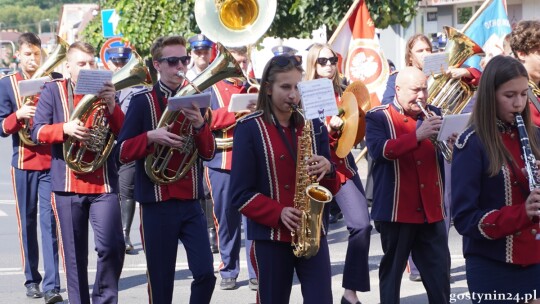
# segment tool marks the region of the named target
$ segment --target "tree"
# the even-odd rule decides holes
[[[195,33],[199,32],[194,15],[194,0],[103,0],[101,8],[114,8],[120,13],[121,17],[118,28],[137,50],[141,56],[148,56],[150,47],[154,39],[160,36],[178,34],[188,37]],[[278,0],[277,12],[273,24],[264,36],[293,37],[308,37],[312,31],[325,24],[330,33],[334,31],[350,7],[354,0],[321,0],[317,1],[307,0]],[[388,0],[384,1],[376,0],[366,0],[371,14],[376,26],[380,28],[385,28],[393,24],[407,25],[416,14],[417,0]],[[105,40],[101,35],[101,19],[97,16],[82,33],[84,40],[100,48]],[[264,7],[260,10],[264,14]]]

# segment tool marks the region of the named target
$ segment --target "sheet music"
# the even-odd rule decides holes
[[[434,54],[426,55],[424,58],[424,64],[423,71],[426,76],[429,76],[433,74],[440,74],[446,72],[448,69],[449,64],[448,53],[436,53]]]
[[[444,116],[442,124],[438,134],[437,141],[443,141],[445,140],[454,133],[460,133],[465,130],[470,118],[471,113],[465,113],[467,114],[448,115]]]
[[[211,95],[210,93],[202,93],[200,94],[190,95],[186,96],[174,97],[170,97],[168,100],[168,104],[167,106],[169,110],[174,111],[178,111],[184,108],[189,108],[193,105],[199,108],[206,108],[210,107]]]
[[[314,119],[318,118],[323,119],[324,117],[337,115],[338,111],[333,85],[330,79],[324,78],[313,80],[299,82],[298,87],[301,95],[302,105],[306,119]]]
[[[258,96],[258,94],[232,94],[228,108],[229,113],[230,112],[236,112],[247,111],[249,105],[258,103],[257,102]]]
[[[113,72],[108,70],[80,70],[74,92],[76,94],[90,94],[97,95],[103,88],[105,82],[111,82],[112,80]]]
[[[23,80],[18,83],[19,87],[19,94],[24,97],[28,96],[32,96],[37,94],[41,92],[45,83],[51,80],[51,78],[47,76],[43,77],[34,79]]]

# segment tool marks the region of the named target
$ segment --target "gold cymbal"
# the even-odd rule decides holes
[[[336,155],[341,158],[345,158],[352,148],[357,135],[359,117],[359,113],[356,98],[353,93],[349,92],[345,92],[341,98],[341,102],[338,106],[340,110],[342,120],[344,121],[340,137],[339,137],[336,149]]]

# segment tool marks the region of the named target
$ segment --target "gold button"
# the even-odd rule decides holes
[[[283,160],[285,159],[285,155],[280,155],[280,159]]]
[[[537,230],[535,229],[531,229],[531,234],[536,235],[537,234]]]
[[[421,165],[421,161],[417,161],[417,165]]]
[[[424,189],[422,188],[424,188],[424,184],[420,184],[420,188]]]
[[[404,118],[404,122],[408,122],[408,118]]]
[[[516,236],[520,236],[521,235],[521,231],[519,231],[514,234]]]
[[[339,163],[342,164],[343,164],[343,160],[340,160]]]
[[[289,185],[285,185],[284,188],[284,189],[289,190],[290,188],[290,186]]]
[[[417,208],[416,210],[417,212],[421,212],[422,210],[422,208]]]
[[[96,178],[99,179],[102,177],[99,175],[97,175]]]

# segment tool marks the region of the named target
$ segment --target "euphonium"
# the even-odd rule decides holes
[[[291,232],[293,251],[295,256],[308,258],[316,255],[320,247],[320,243],[322,220],[322,216],[325,204],[331,201],[333,196],[330,191],[312,180],[312,176],[308,175],[307,160],[312,157],[312,142],[313,130],[312,121],[304,119],[304,125],[301,136],[298,139],[298,144],[296,176],[296,188],[294,198],[294,207],[302,212],[300,227],[296,231]],[[297,111],[301,114],[297,107],[293,105],[293,110]]]
[[[429,87],[427,103],[435,106],[441,109],[443,116],[447,114],[459,114],[471,99],[475,90],[463,81],[459,79],[452,79],[450,75],[443,74],[434,76],[434,80]],[[449,66],[455,67],[459,67],[470,57],[476,54],[480,55],[484,53],[481,47],[468,37],[462,33],[451,27],[443,26],[447,33],[449,44],[447,51],[449,55]]]
[[[65,162],[70,169],[78,173],[90,173],[100,168],[107,159],[114,145],[115,137],[112,133],[105,115],[108,109],[104,102],[99,100],[97,96],[89,94],[84,96],[77,105],[70,117],[70,121],[78,119],[87,127],[90,129],[90,139],[84,142],[78,142],[74,137],[70,137],[63,143],[63,153]],[[131,58],[127,64],[113,75],[112,82],[117,91],[130,87],[138,85],[151,85],[152,83],[149,72],[140,56],[134,51]],[[91,123],[91,127],[86,123],[89,119]]]
[[[146,157],[145,162],[145,170],[150,179],[157,184],[168,184],[177,181],[188,173],[197,158],[197,150],[194,146],[194,142],[191,124],[181,126],[180,130],[188,130],[178,135],[187,137],[182,149],[178,149],[163,145],[155,144],[154,152]],[[218,57],[200,74],[191,82],[180,90],[175,96],[186,96],[195,94],[203,91],[217,82],[229,77],[240,77],[243,75],[241,69],[234,58],[224,47],[220,45]],[[161,117],[156,128],[161,128],[175,123],[181,111],[170,111],[167,107]],[[176,168],[170,168],[172,158],[177,158],[178,154],[183,157]]]
[[[432,143],[443,155],[446,161],[450,162],[452,159],[452,150],[447,144],[445,141],[438,141],[436,137],[431,137],[429,138]],[[423,106],[421,102],[417,100],[416,102],[422,111],[426,119],[432,116],[431,112],[428,112]]]
[[[69,44],[62,39],[58,36],[56,36],[56,46],[52,53],[48,56],[47,60],[42,64],[30,79],[36,79],[45,76],[49,75],[53,72],[55,68],[65,60]],[[30,136],[30,129],[32,124],[31,119],[26,119],[24,123],[24,127],[18,131],[19,136],[20,140],[26,145],[31,146],[37,145],[32,140]],[[33,98],[34,100],[34,96],[26,96],[23,104],[34,105]]]

